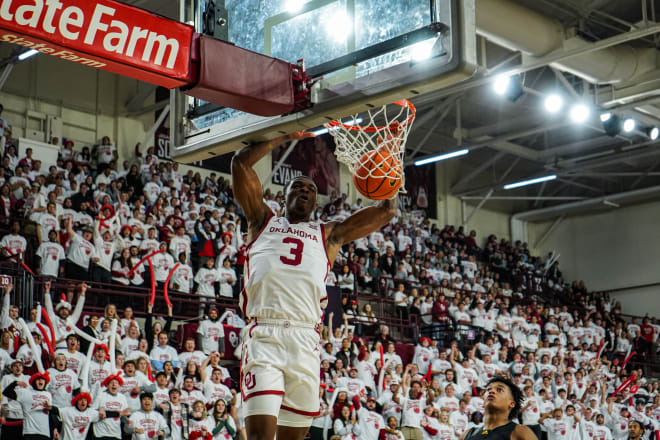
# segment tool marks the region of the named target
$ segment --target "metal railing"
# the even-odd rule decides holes
[[[114,304],[119,308],[132,307],[136,316],[141,317],[146,316],[147,307],[151,297],[151,289],[133,286],[127,286],[116,283],[110,284],[84,281],[88,286],[85,301],[85,311],[92,313],[103,313],[107,304]],[[169,298],[173,305],[173,319],[183,321],[197,319],[200,302],[200,296],[194,294],[181,292],[174,290],[168,290]],[[81,280],[71,279],[59,277],[52,283],[51,292],[57,294],[64,293],[71,287],[77,288],[82,282]],[[238,311],[238,299],[217,297],[204,302],[208,307],[214,306],[221,310],[230,309]],[[161,315],[167,313],[167,307],[163,298],[163,289],[157,289],[152,313]],[[43,303],[44,288],[43,280],[37,280],[33,292],[34,301]]]
[[[32,274],[24,269],[17,263],[13,263],[8,260],[0,264],[0,275],[9,276],[13,285],[13,289],[10,296],[10,303],[18,307],[19,311],[19,315],[25,318],[29,317],[29,312],[34,305],[34,299],[33,294],[34,290],[35,280]]]

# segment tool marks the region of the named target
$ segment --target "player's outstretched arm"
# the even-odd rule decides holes
[[[325,225],[326,241],[326,248],[330,261],[333,262],[337,255],[342,245],[366,236],[372,232],[377,230],[386,224],[396,215],[398,200],[398,194],[390,199],[382,201],[377,205],[362,209],[341,222],[331,222]]]
[[[253,167],[256,163],[276,147],[288,140],[299,140],[314,136],[314,134],[300,131],[262,143],[248,146],[242,149],[233,157],[231,166],[232,178],[232,187],[234,195],[246,216],[248,224],[249,241],[253,239],[252,234],[259,232],[271,209],[263,202],[263,192],[261,182]]]

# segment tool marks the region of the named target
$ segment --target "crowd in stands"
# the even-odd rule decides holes
[[[233,199],[230,183],[212,173],[206,179],[191,170],[182,176],[176,163],[161,161],[150,151],[117,169],[117,150],[107,137],[94,147],[74,152],[74,142],[64,140],[57,163],[44,170],[28,148],[20,158],[9,136],[0,170],[0,218],[10,230],[0,241],[4,258],[14,263],[31,259],[34,272],[45,286],[44,308],[33,310],[27,322],[21,323],[16,305],[10,304],[11,286],[5,291],[0,320],[0,355],[2,403],[2,438],[84,438],[90,430],[93,436],[106,439],[227,439],[245,436],[240,378],[232,376],[221,360],[225,347],[221,312],[208,304],[216,298],[237,298],[246,256],[245,220]],[[626,439],[630,419],[641,421],[648,437],[660,427],[660,384],[651,378],[660,327],[654,318],[625,321],[620,306],[603,293],[589,292],[582,282],[566,283],[553,254],[544,259],[531,255],[525,244],[490,236],[480,241],[475,231],[433,225],[422,210],[405,208],[383,229],[343,247],[326,282],[342,290],[341,311],[328,313],[326,326],[321,329],[321,410],[310,431],[312,438],[360,439],[454,439],[483,420],[485,384],[496,375],[509,375],[527,396],[516,421],[530,426],[541,439]],[[144,323],[135,319],[132,308],[107,305],[103,317],[90,317],[83,328],[77,324],[85,306],[87,283],[102,283],[133,287],[163,286],[169,279],[169,288],[199,298],[197,338],[187,338],[180,348],[170,341],[172,309],[162,324],[148,308]],[[351,205],[344,195],[333,193],[330,202],[314,211],[314,220],[340,220],[362,208],[361,199]],[[59,277],[75,280],[78,286],[60,297],[49,290]],[[411,325],[393,336],[375,310]],[[283,194],[265,191],[265,201],[277,214],[282,212]],[[417,340],[411,360],[394,337]],[[233,325],[244,329],[250,319],[236,316]],[[153,276],[144,257],[152,256]]]

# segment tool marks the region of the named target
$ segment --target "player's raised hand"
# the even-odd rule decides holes
[[[288,140],[303,140],[303,139],[316,137],[316,136],[313,132],[309,132],[305,130],[301,130],[301,131],[294,132],[287,135]]]

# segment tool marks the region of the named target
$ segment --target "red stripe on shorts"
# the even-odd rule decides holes
[[[320,415],[320,411],[314,412],[309,412],[296,409],[283,405],[281,405],[281,409],[283,409],[293,413],[305,416],[313,417],[317,417]]]
[[[251,398],[254,397],[264,395],[284,395],[285,393],[284,391],[268,390],[262,390],[264,391],[260,391],[252,393],[246,396],[245,396],[243,400],[246,401]]]

